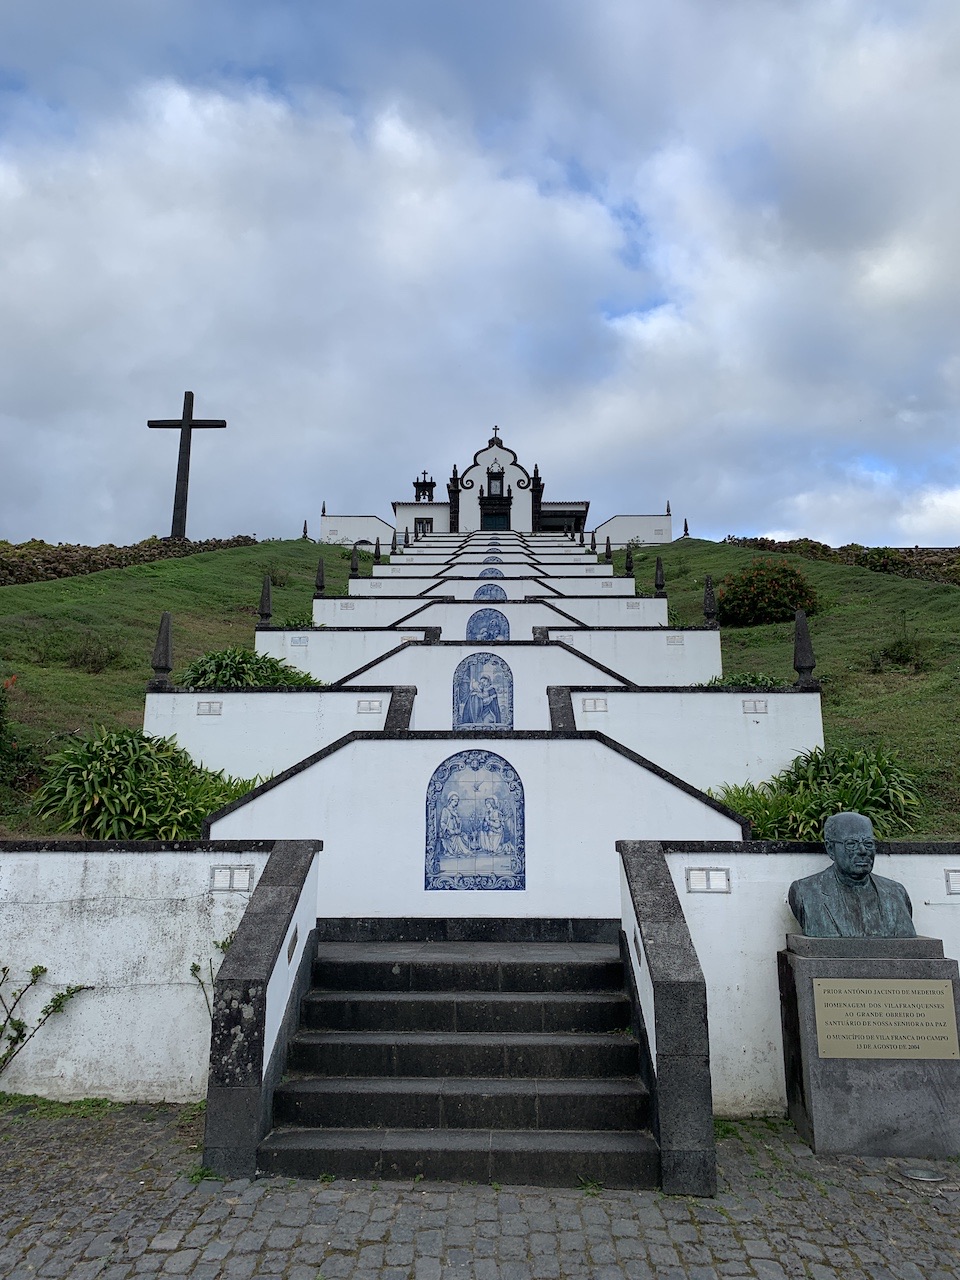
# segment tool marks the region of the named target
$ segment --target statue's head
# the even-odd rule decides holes
[[[874,865],[876,846],[872,825],[869,819],[857,813],[847,812],[829,816],[824,824],[823,839],[827,854],[832,859],[842,876],[852,881],[863,881],[871,874]]]

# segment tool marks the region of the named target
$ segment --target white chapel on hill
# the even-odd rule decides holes
[[[391,542],[395,533],[402,537],[407,532],[416,537],[432,534],[514,531],[522,534],[581,533],[590,529],[588,499],[560,500],[544,498],[545,484],[535,463],[531,472],[518,462],[517,454],[505,445],[496,426],[486,446],[475,453],[472,461],[461,473],[455,463],[446,484],[446,500],[436,500],[436,481],[424,471],[414,482],[414,499],[393,501],[393,522],[367,515],[327,515],[325,504],[321,517],[321,541],[328,543],[374,545],[378,537],[383,545]],[[608,536],[614,548],[632,542],[642,544],[668,543],[673,539],[669,501],[663,513],[611,516],[591,530],[603,545]]]

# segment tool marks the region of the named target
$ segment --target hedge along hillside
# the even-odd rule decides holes
[[[102,545],[94,547],[75,544],[50,544],[37,540],[14,544],[0,540],[0,586],[42,582],[192,555],[210,551],[256,544],[254,536],[238,535],[229,539],[213,539],[197,542],[151,538],[129,546]]]
[[[728,535],[726,543],[737,546],[800,556],[806,559],[829,561],[909,578],[920,578],[960,585],[960,547],[944,548],[916,547],[912,548],[866,547],[860,544],[847,544],[838,548],[807,538],[781,541],[760,537],[743,537]]]

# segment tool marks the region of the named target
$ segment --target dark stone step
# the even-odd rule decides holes
[[[631,1018],[629,1001],[623,993],[509,992],[329,992],[311,991],[301,1003],[301,1026],[305,1028],[373,1031],[402,1030],[488,1032],[583,1032],[606,1033],[628,1028]]]
[[[288,1062],[290,1071],[328,1076],[433,1077],[440,1075],[516,1078],[622,1077],[636,1074],[639,1064],[639,1045],[630,1035],[482,1033],[455,1032],[433,1033],[332,1032],[301,1030],[290,1041]]]
[[[620,919],[584,918],[416,918],[322,918],[317,919],[318,939],[324,942],[468,942],[597,943],[618,944]]]
[[[610,1188],[655,1188],[659,1181],[659,1152],[654,1138],[647,1132],[529,1131],[474,1129],[436,1129],[432,1130],[280,1129],[268,1134],[258,1149],[258,1168],[261,1173],[314,1179],[325,1174],[343,1178],[404,1179],[420,1175],[428,1179],[548,1186],[577,1186],[589,1180]]]
[[[624,979],[619,949],[609,944],[577,943],[540,944],[467,942],[461,943],[323,943],[319,944],[313,970],[313,985],[324,990],[370,991],[526,991],[622,990]]]
[[[649,1093],[637,1078],[593,1080],[447,1078],[333,1079],[309,1077],[287,1080],[274,1094],[274,1123],[279,1126],[350,1128],[441,1128],[580,1130],[638,1130],[650,1121]]]

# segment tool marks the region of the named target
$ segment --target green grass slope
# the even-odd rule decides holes
[[[960,839],[960,746],[957,739],[958,705],[960,701],[960,588],[786,555],[781,557],[804,573],[819,595],[819,610],[809,621],[817,662],[816,677],[821,681],[826,746],[883,744],[899,751],[905,764],[919,775],[924,798],[924,810],[916,826],[916,835],[934,839]],[[671,612],[683,625],[701,624],[704,577],[711,573],[716,587],[726,574],[742,570],[758,558],[780,558],[725,544],[685,538],[668,546],[662,554]],[[793,627],[787,623],[725,630],[721,633],[724,672],[761,672],[792,682]],[[652,589],[656,553],[642,552],[634,562],[639,591],[648,594]],[[882,653],[901,637],[905,627],[909,644],[903,647],[917,654],[919,662],[895,663]]]
[[[111,728],[140,725],[150,656],[162,610],[173,612],[176,671],[202,652],[236,643],[252,646],[262,574],[269,571],[274,579],[274,622],[301,624],[310,611],[319,547],[300,540],[260,544],[51,582],[0,588],[0,680],[16,675],[8,710],[25,738],[45,750],[54,749],[60,736],[103,724]],[[960,783],[955,725],[960,694],[960,588],[787,556],[816,586],[822,606],[810,625],[822,682],[826,744],[881,743],[899,750],[905,763],[920,775],[926,801],[916,834],[939,839],[960,839]],[[757,552],[688,538],[662,550],[672,617],[686,626],[702,622],[703,579],[708,572],[716,580],[751,563]],[[724,671],[758,671],[792,682],[792,625],[781,624],[722,632]],[[0,834],[43,834],[45,829],[10,798],[0,809]],[[349,551],[323,548],[328,594],[344,594],[349,570]],[[921,661],[898,664],[881,655],[905,626]],[[648,595],[653,589],[654,552],[640,552],[634,560],[639,591]],[[623,572],[623,553],[616,554],[617,569]],[[111,660],[103,670],[91,671],[106,658]]]

